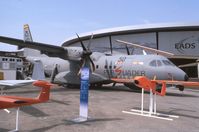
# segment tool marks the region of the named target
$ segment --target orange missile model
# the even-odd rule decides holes
[[[136,76],[136,77],[129,79],[112,78],[112,82],[113,81],[117,83],[125,83],[134,84],[140,88],[142,88],[141,101],[141,110],[133,109],[132,108],[130,112],[128,111],[121,111],[124,113],[137,115],[150,117],[167,120],[174,120],[171,118],[179,118],[179,116],[157,113],[156,106],[157,106],[156,101],[156,95],[165,96],[166,92],[166,86],[167,84],[171,85],[171,84],[182,88],[183,90],[185,86],[186,87],[199,87],[199,82],[182,81],[170,80],[154,80],[156,79],[151,80],[149,79],[145,76]],[[149,105],[149,111],[144,111],[143,105],[144,103],[144,91],[148,91],[150,92]],[[162,87],[159,87],[160,86]]]
[[[163,96],[166,94],[166,82],[164,81],[161,82],[162,86],[162,87],[161,89],[157,89],[157,85],[158,83],[154,80],[149,80],[147,77],[143,76],[138,76],[134,78],[134,80],[135,84],[141,88],[142,88],[147,91],[151,91],[149,90],[151,89],[153,93],[158,95]]]
[[[16,129],[12,131],[18,131],[18,125],[19,111],[19,107],[30,105],[34,104],[41,103],[45,102],[49,100],[50,91],[50,87],[53,85],[51,83],[44,81],[36,81],[32,83],[34,84],[32,85],[39,87],[41,87],[42,88],[39,95],[37,96],[39,97],[34,98],[30,98],[14,96],[0,96],[0,109],[3,109],[17,107],[18,109],[17,108],[16,118]]]
[[[184,87],[199,87],[199,82],[184,81],[168,80],[154,80],[156,79],[152,80],[149,79],[145,76],[136,76],[136,77],[129,79],[112,78],[111,80],[115,82],[116,83],[125,83],[134,84],[138,86],[139,88],[143,88],[144,90],[148,91],[152,90],[153,93],[158,95],[163,96],[166,94],[166,90],[167,86],[166,85],[168,84],[180,87],[183,89],[180,91],[183,91]],[[158,85],[161,85],[162,87],[160,89],[156,87],[158,87]]]

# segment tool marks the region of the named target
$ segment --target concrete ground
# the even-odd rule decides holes
[[[183,92],[181,92],[176,89],[168,89],[166,97],[157,97],[157,111],[163,113],[167,113],[181,116],[179,118],[172,121],[158,119],[122,113],[123,110],[129,111],[132,108],[140,108],[140,100],[141,96],[140,92],[133,92],[127,88],[121,85],[115,87],[107,86],[100,88],[94,88],[90,90],[89,97],[89,115],[90,119],[86,122],[82,123],[75,123],[71,121],[78,117],[79,111],[79,89],[73,89],[58,87],[51,89],[51,99],[46,103],[39,104],[31,106],[22,107],[20,113],[20,131],[25,132],[87,132],[144,132],[188,132],[199,132],[199,89],[187,89]],[[15,109],[9,109],[11,111],[10,115],[3,110],[0,111],[0,132],[8,131],[15,128]],[[31,86],[27,86],[19,88],[6,90],[7,95],[15,95],[20,96],[33,97],[37,96],[39,89]],[[147,92],[145,95],[144,108],[148,109],[149,100],[148,99],[149,95]]]

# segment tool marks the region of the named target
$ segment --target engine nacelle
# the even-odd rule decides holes
[[[82,47],[64,47],[64,48],[67,53],[67,59],[72,60],[81,60],[82,54],[83,56],[83,51]]]

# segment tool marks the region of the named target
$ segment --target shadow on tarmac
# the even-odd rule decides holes
[[[10,130],[6,129],[0,128],[0,132],[8,132]]]
[[[181,116],[194,119],[199,119],[199,116],[187,115],[189,114],[184,114],[184,112],[187,112],[196,113],[195,115],[197,115],[197,113],[197,111],[187,109],[173,108],[168,108],[172,110],[168,111],[161,111],[157,110],[157,113],[159,113],[173,115]],[[141,109],[140,107],[134,107],[132,109],[142,110]],[[144,111],[149,111],[149,109],[144,109]]]
[[[86,126],[92,125],[90,123],[100,122],[103,121],[101,122],[109,121],[122,120],[124,119],[118,118],[102,118],[98,119],[90,119],[84,122],[78,123],[73,122],[75,121],[69,120],[62,120],[62,122],[60,123],[45,127],[35,129],[30,131],[31,132],[41,132],[46,131],[58,126],[63,125],[77,125],[75,124],[84,125],[88,125]]]
[[[35,117],[44,117],[49,116],[49,115],[38,109],[33,106],[23,106],[25,107],[21,107],[20,110],[21,111],[22,111],[27,114],[31,115]]]

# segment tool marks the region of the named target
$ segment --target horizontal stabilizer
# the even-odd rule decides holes
[[[174,56],[174,54],[169,52],[164,51],[155,49],[153,48],[148,47],[137,44],[124,41],[120,40],[116,40],[117,42],[125,44],[130,45],[134,47],[140,48],[144,50],[159,54],[165,56]]]

